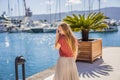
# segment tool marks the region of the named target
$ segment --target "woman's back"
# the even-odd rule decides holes
[[[64,35],[61,35],[58,41],[58,42],[61,46],[59,50],[60,56],[65,57],[74,57],[73,52],[68,43]]]

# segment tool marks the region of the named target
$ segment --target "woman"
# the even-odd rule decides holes
[[[58,27],[58,29],[56,31],[56,35],[55,48],[59,50],[59,54],[60,56],[57,63],[56,68],[56,69],[55,73],[54,78],[53,80],[79,80],[79,77],[77,69],[75,62],[77,54],[78,49],[78,45],[77,40],[74,36],[69,26],[70,25],[68,25],[65,23],[61,23]]]

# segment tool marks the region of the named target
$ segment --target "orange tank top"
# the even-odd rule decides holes
[[[73,52],[66,40],[65,36],[63,35],[62,34],[59,38],[58,42],[61,46],[59,50],[59,52],[60,56],[65,57],[74,57]],[[76,43],[75,43],[77,47],[78,43],[76,39]]]

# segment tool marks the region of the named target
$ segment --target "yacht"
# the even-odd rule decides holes
[[[43,30],[44,33],[52,33],[50,32],[55,33],[58,26],[61,22],[62,21],[57,21],[55,22],[50,25],[48,26],[50,27],[44,27]]]
[[[3,32],[7,32],[7,25],[8,25],[10,21],[9,20],[5,15],[5,12],[3,12],[3,13],[0,17],[0,33]]]
[[[101,30],[102,31],[95,30],[91,30],[89,31],[93,33],[96,32],[117,32],[118,30],[118,25],[116,20],[112,19],[106,19],[105,22],[106,23],[108,24],[108,27]]]
[[[90,30],[91,33],[98,32],[117,32],[118,31],[118,27],[116,26],[110,26],[107,28],[105,28],[102,30],[97,31],[99,30]]]
[[[0,33],[5,32],[7,32],[7,26],[2,24],[0,24]]]
[[[44,32],[44,28],[50,27],[49,26],[49,24],[44,23],[36,21],[33,22],[24,24],[22,30],[24,32],[38,33],[43,33]]]
[[[55,33],[57,28],[55,27],[44,27],[43,30],[44,33]]]

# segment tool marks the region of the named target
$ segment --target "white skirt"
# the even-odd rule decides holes
[[[59,57],[58,61],[56,66],[55,73],[53,80],[79,80],[79,77],[76,64],[74,58],[72,57]]]

